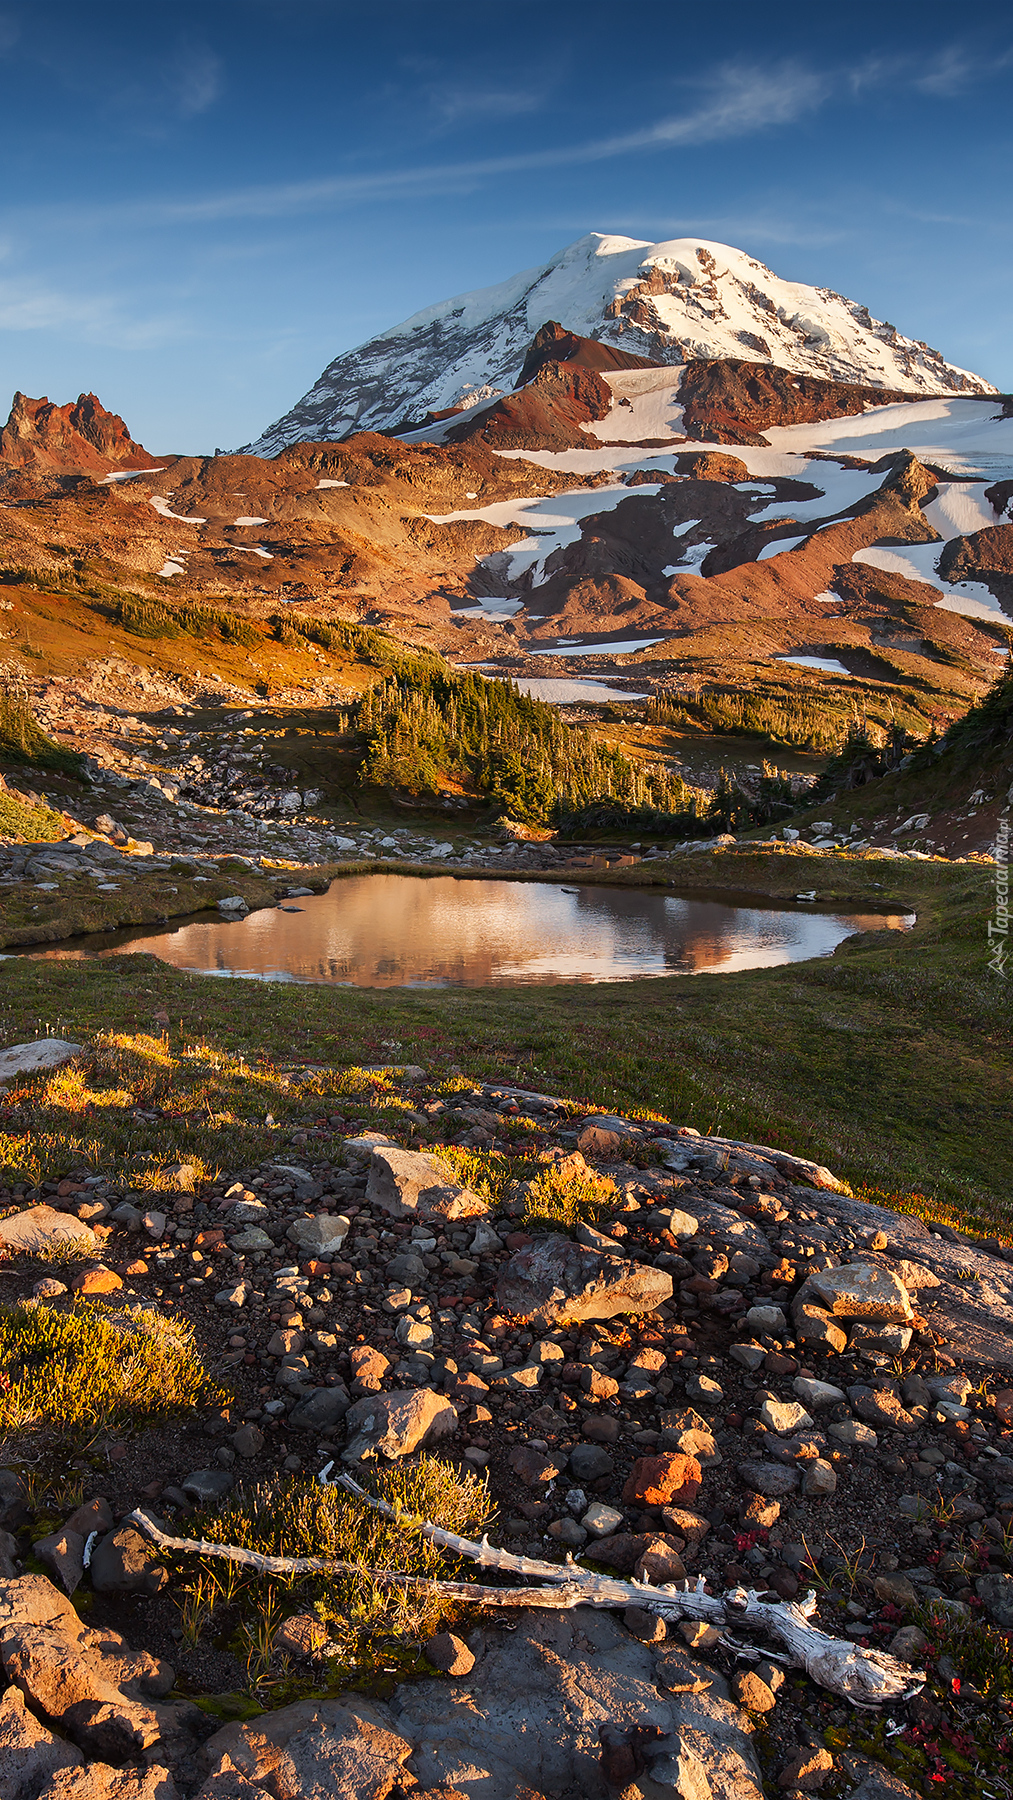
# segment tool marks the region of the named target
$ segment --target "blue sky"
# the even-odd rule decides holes
[[[693,233],[738,245],[785,277],[835,288],[1008,390],[1013,387],[1013,183],[1013,14],[997,6],[863,3],[830,9],[729,4],[622,7],[613,0],[412,1],[362,7],[337,0],[183,0],[167,9],[132,0],[0,0],[0,419],[14,388],[63,401],[91,389],[153,450],[203,451],[249,441],[300,396],[334,355],[425,305],[537,264],[589,229],[655,240]]]

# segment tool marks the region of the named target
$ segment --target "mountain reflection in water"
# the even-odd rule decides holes
[[[212,974],[369,987],[594,982],[763,967],[829,954],[846,936],[859,931],[906,928],[912,920],[896,915],[782,910],[634,889],[377,874],[336,879],[326,894],[301,899],[298,913],[273,908],[255,912],[237,923],[206,916],[158,933],[128,932],[93,937],[36,954],[81,956],[147,951],[180,968]]]

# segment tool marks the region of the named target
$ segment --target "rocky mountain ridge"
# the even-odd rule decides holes
[[[130,434],[122,418],[106,410],[94,394],[81,394],[77,401],[60,406],[43,397],[35,401],[19,391],[14,393],[10,415],[0,434],[0,469],[22,469],[36,474],[75,472],[101,474],[113,469],[129,470],[150,468],[154,459]]]
[[[824,380],[898,389],[912,395],[995,392],[987,381],[946,361],[939,352],[872,316],[867,308],[828,289],[782,280],[757,260],[728,245],[689,238],[655,243],[590,232],[540,266],[490,287],[440,302],[334,359],[305,396],[246,449],[265,456],[301,439],[334,440],[360,430],[390,430],[444,409],[480,404],[520,385],[528,344],[546,321],[648,362],[676,366],[700,360],[746,357]]]

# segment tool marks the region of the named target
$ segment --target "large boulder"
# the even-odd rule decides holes
[[[363,1396],[350,1407],[347,1414],[349,1441],[343,1453],[343,1460],[352,1464],[379,1455],[391,1460],[399,1459],[456,1431],[458,1422],[457,1410],[449,1400],[429,1389],[418,1389]]]
[[[449,1167],[434,1156],[385,1144],[372,1147],[366,1195],[367,1201],[380,1206],[394,1217],[415,1213],[421,1216],[438,1216],[449,1220],[483,1214],[489,1211],[487,1203],[469,1189],[458,1183]]]
[[[83,1045],[74,1042],[57,1039],[45,1039],[11,1046],[0,1050],[0,1087],[5,1087],[18,1077],[44,1072],[51,1072],[63,1066],[82,1051]]]
[[[900,1278],[891,1270],[873,1263],[857,1263],[810,1273],[793,1301],[793,1312],[810,1304],[824,1309],[837,1318],[860,1319],[892,1323],[911,1323],[913,1313],[909,1293]]]
[[[33,1800],[183,1800],[168,1769],[157,1765],[146,1768],[117,1768],[102,1762],[90,1762],[81,1766],[57,1771],[44,1788],[33,1796]]]
[[[70,1215],[43,1204],[0,1220],[0,1245],[16,1254],[36,1255],[64,1245],[73,1250],[96,1250],[100,1242],[89,1226]]]
[[[662,1270],[579,1245],[563,1235],[550,1234],[539,1237],[514,1254],[500,1276],[497,1288],[497,1303],[507,1313],[530,1317],[538,1327],[549,1328],[561,1320],[607,1319],[620,1314],[649,1313],[672,1297],[673,1278]]]
[[[30,1575],[0,1583],[0,1661],[9,1680],[22,1691],[31,1707],[56,1722],[90,1755],[119,1760],[138,1757],[164,1739],[184,1735],[194,1710],[185,1704],[160,1704],[175,1680],[172,1668],[146,1653],[132,1653],[121,1636],[111,1629],[91,1630],[81,1620],[70,1601],[42,1576]]]
[[[228,1724],[210,1739],[204,1750],[211,1774],[196,1800],[230,1800],[233,1795],[249,1800],[267,1800],[270,1795],[293,1800],[386,1800],[395,1787],[400,1788],[413,1745],[393,1728],[388,1707],[356,1695],[344,1695],[339,1698],[301,1701],[267,1714],[248,1725]],[[237,1785],[236,1776],[250,1786]]]
[[[519,1794],[579,1793],[587,1800],[612,1800],[625,1751],[639,1759],[635,1791],[656,1800],[675,1794],[682,1800],[761,1800],[760,1776],[750,1734],[719,1675],[707,1683],[681,1682],[679,1692],[659,1693],[654,1652],[609,1616],[582,1609],[578,1616],[536,1610],[513,1616],[509,1634],[493,1623],[470,1632],[467,1646],[475,1666],[449,1683],[443,1678],[398,1685],[388,1704],[354,1695],[298,1702],[246,1724],[227,1724],[204,1747],[211,1775],[194,1800],[254,1800],[298,1795],[299,1800],[386,1800],[396,1786],[446,1800],[516,1800]]]
[[[56,1770],[77,1766],[84,1760],[81,1751],[50,1732],[27,1707],[21,1688],[11,1684],[0,1699],[0,1792],[6,1800],[35,1800]]]

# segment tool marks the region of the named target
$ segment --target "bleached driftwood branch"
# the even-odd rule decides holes
[[[139,1508],[128,1519],[164,1549],[226,1559],[264,1575],[359,1573],[382,1585],[426,1586],[445,1598],[483,1606],[538,1607],[566,1610],[582,1605],[614,1609],[636,1604],[672,1623],[682,1619],[700,1619],[722,1630],[732,1627],[759,1630],[779,1642],[791,1664],[805,1669],[815,1683],[862,1708],[909,1699],[924,1684],[925,1676],[884,1653],[861,1648],[810,1625],[817,1599],[811,1590],[801,1602],[762,1602],[755,1591],[736,1588],[719,1597],[705,1592],[702,1578],[694,1584],[654,1586],[646,1581],[623,1581],[579,1567],[568,1554],[564,1565],[518,1556],[490,1544],[486,1536],[480,1544],[413,1516],[401,1514],[387,1502],[368,1494],[349,1475],[340,1475],[339,1483],[359,1500],[416,1535],[483,1568],[494,1569],[541,1585],[499,1588],[387,1570],[374,1570],[333,1558],[293,1558],[268,1556],[236,1546],[172,1537]]]

